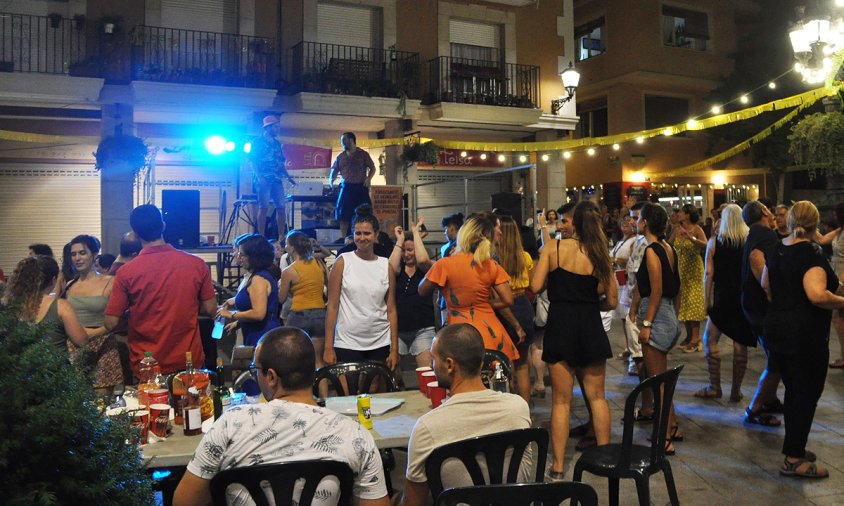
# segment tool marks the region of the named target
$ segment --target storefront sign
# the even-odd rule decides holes
[[[441,149],[439,153],[439,159],[436,167],[454,167],[477,168],[504,168],[504,162],[498,161],[498,155],[495,153],[479,151],[465,151],[466,156],[461,156],[464,151],[447,149]],[[430,167],[432,165],[421,162],[417,165]]]
[[[283,145],[283,151],[286,161],[285,167],[289,170],[312,169],[324,169],[330,167],[332,162],[331,158],[332,150],[328,148],[317,147],[302,145]]]

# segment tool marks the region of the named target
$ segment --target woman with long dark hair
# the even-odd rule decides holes
[[[276,279],[269,270],[275,257],[275,252],[273,247],[263,235],[253,234],[240,240],[237,251],[239,256],[240,265],[247,271],[234,298],[227,301],[219,308],[217,314],[238,323],[243,335],[243,344],[247,346],[255,346],[262,335],[280,325],[278,318],[278,288]]]
[[[100,250],[100,241],[95,237],[83,234],[75,237],[69,242],[68,260],[71,277],[63,290],[63,297],[69,302],[82,325],[87,329],[89,340],[87,344],[88,358],[92,364],[96,364],[96,373],[94,383],[95,388],[107,389],[124,383],[123,374],[116,337],[105,328],[105,311],[111,293],[113,277],[100,272],[95,265],[95,260]]]
[[[648,203],[641,209],[638,222],[638,232],[645,236],[648,245],[645,251],[645,256],[636,274],[637,284],[630,310],[630,319],[639,327],[639,339],[642,345],[645,373],[642,377],[650,377],[664,372],[667,368],[667,354],[676,344],[681,331],[677,313],[680,309],[680,292],[681,282],[678,270],[678,254],[665,239],[665,233],[668,217],[664,208],[658,204]],[[666,436],[666,453],[670,455],[674,453],[673,441],[679,441],[684,436],[680,435],[672,404]],[[646,419],[653,416],[653,398],[649,399],[645,396],[639,417]]]
[[[6,288],[3,300],[4,305],[17,305],[19,309],[19,318],[23,321],[43,324],[45,331],[44,337],[50,345],[60,349],[66,349],[68,339],[75,346],[84,346],[87,342],[88,336],[69,302],[56,296],[53,292],[60,271],[57,262],[51,257],[38,255],[25,258],[18,263]]]
[[[700,322],[706,318],[703,281],[704,275],[704,266],[701,254],[707,246],[707,238],[702,228],[698,225],[699,215],[697,208],[691,204],[685,204],[677,212],[678,225],[673,228],[671,236],[668,241],[676,250],[678,257],[678,267],[681,285],[680,292],[680,307],[678,316],[679,320],[685,324],[686,332],[686,339],[682,348],[683,352],[688,353],[702,351],[703,346],[700,334]]]
[[[538,293],[547,286],[550,303],[544,341],[543,360],[548,363],[552,386],[551,437],[553,459],[549,475],[550,481],[562,481],[564,472],[563,466],[569,429],[570,408],[576,368],[583,370],[583,388],[589,403],[597,445],[609,444],[610,432],[610,415],[605,393],[606,360],[612,356],[609,340],[603,326],[600,312],[614,309],[618,301],[617,285],[613,279],[612,267],[598,209],[593,202],[583,201],[575,207],[572,220],[574,233],[571,239],[557,240],[552,238],[543,248],[530,283],[531,291]]]

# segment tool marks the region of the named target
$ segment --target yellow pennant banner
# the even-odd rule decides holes
[[[99,144],[100,137],[90,136],[74,136],[52,135],[4,130],[0,130],[0,140],[5,140],[22,142],[45,143],[76,144]]]

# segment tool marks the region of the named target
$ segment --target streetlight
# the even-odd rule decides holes
[[[566,97],[561,97],[555,100],[552,100],[551,107],[551,115],[557,115],[562,108],[563,104],[571,100],[574,96],[576,90],[579,84],[580,74],[574,67],[572,62],[569,62],[568,67],[560,74],[564,88],[567,93]]]
[[[796,61],[795,69],[803,76],[803,80],[809,83],[819,83],[824,81],[838,69],[833,69],[833,62],[832,55],[844,48],[844,23],[840,17],[831,20],[829,15],[818,12],[813,13],[797,22],[789,32],[789,36]],[[842,3],[835,3],[840,7]]]

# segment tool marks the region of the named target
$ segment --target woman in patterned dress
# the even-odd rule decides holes
[[[678,212],[678,224],[672,232],[672,237],[668,242],[675,248],[678,256],[678,265],[681,284],[680,289],[680,305],[678,319],[685,324],[688,343],[680,348],[686,353],[700,352],[704,349],[700,333],[700,322],[706,318],[706,313],[704,295],[704,265],[701,253],[706,249],[707,239],[703,229],[697,224],[699,220],[699,213],[693,204],[684,204]]]

